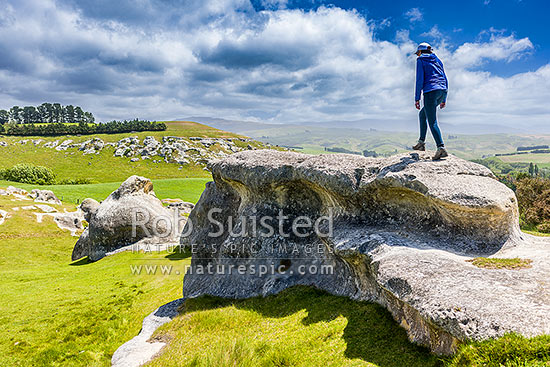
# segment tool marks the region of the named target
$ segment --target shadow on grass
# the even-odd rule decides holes
[[[357,358],[381,367],[419,367],[442,366],[444,360],[431,354],[428,349],[411,343],[408,339],[405,330],[398,326],[388,311],[378,304],[354,301],[346,297],[334,296],[320,290],[303,286],[297,286],[286,290],[277,295],[265,297],[258,297],[242,300],[231,300],[206,296],[188,300],[181,306],[180,311],[185,313],[190,312],[224,307],[232,305],[239,309],[252,311],[267,317],[274,318],[286,317],[302,310],[307,310],[307,315],[302,321],[303,325],[308,325],[320,322],[329,322],[340,316],[347,318],[347,324],[344,330],[343,337],[347,346],[345,357],[352,359]]]
[[[77,266],[84,265],[92,263],[88,256],[85,256],[81,258],[74,261],[69,264],[71,266]]]
[[[173,252],[170,253],[165,256],[166,259],[173,260],[175,261],[184,259],[189,258],[193,255],[192,254],[190,250],[183,249],[180,247],[176,247]]]

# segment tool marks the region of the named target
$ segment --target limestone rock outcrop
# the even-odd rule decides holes
[[[35,202],[44,203],[56,204],[60,205],[62,203],[61,202],[57,197],[51,190],[47,190],[33,189],[30,194],[30,197],[34,199]]]
[[[342,154],[312,156],[298,153],[262,150],[237,153],[209,164],[215,181],[208,184],[199,201],[191,213],[180,243],[192,251],[192,263],[184,279],[183,297],[205,295],[238,298],[272,294],[295,285],[311,285],[335,294],[382,304],[407,331],[411,341],[427,346],[437,354],[451,354],[462,340],[494,338],[512,330],[528,336],[550,333],[550,289],[546,286],[550,268],[550,241],[523,234],[519,228],[517,202],[513,192],[495,179],[486,167],[451,156],[441,161],[432,161],[427,153],[408,153],[385,158],[371,158]],[[531,268],[516,270],[478,268],[468,261],[477,256],[532,259]]]
[[[153,191],[153,185],[150,180],[139,176],[132,176],[121,184],[119,188],[109,195],[101,204],[92,199],[85,199],[80,207],[84,214],[84,218],[89,224],[78,240],[73,250],[72,257],[73,261],[88,255],[90,260],[95,261],[103,257],[108,253],[130,245],[141,244],[152,245],[177,243],[181,228],[177,231],[176,221],[182,221],[183,217],[179,218],[170,210],[166,209],[155,195]],[[182,228],[184,223],[178,223]]]

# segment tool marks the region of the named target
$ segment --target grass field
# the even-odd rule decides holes
[[[13,206],[30,205],[31,201],[13,201],[0,195],[0,209],[7,210],[11,216],[0,227],[0,276],[2,280],[0,310],[0,366],[109,366],[111,356],[117,347],[137,334],[140,329],[143,318],[159,306],[181,296],[182,275],[133,275],[130,266],[143,264],[179,266],[189,260],[168,258],[166,253],[150,254],[122,253],[94,263],[78,266],[70,265],[70,255],[77,238],[58,228],[51,218],[45,218],[42,224],[38,224],[34,215],[26,210],[12,211]],[[61,207],[73,210],[75,206],[66,204]]]
[[[90,264],[70,265],[70,255],[76,239],[57,227],[49,217],[39,225],[32,213],[26,210],[12,211],[14,206],[30,205],[31,201],[16,201],[0,196],[0,208],[9,212],[11,216],[0,227],[0,277],[2,281],[0,311],[0,366],[109,366],[112,353],[121,345],[139,332],[143,318],[159,306],[181,296],[182,275],[190,259],[165,253],[121,253]],[[375,304],[355,301],[306,287],[295,287],[276,296],[235,301],[204,297],[187,301],[182,314],[157,332],[155,337],[170,342],[158,359],[152,361],[151,366],[367,366],[391,367],[396,366],[546,366],[550,359],[550,337],[542,337],[529,340],[513,335],[494,341],[464,346],[453,359],[441,359],[432,355],[424,348],[411,344],[404,331],[393,320],[386,310]],[[171,275],[134,273],[131,268],[139,265],[168,266]],[[96,184],[103,188],[89,191],[104,197],[107,184]],[[190,191],[185,199],[198,196],[203,189],[196,185],[196,192]],[[65,204],[60,207],[74,211],[74,204]],[[169,196],[176,196],[168,189]]]
[[[522,162],[529,163],[531,162],[535,164],[550,164],[550,153],[545,153],[537,154],[529,153],[527,154],[523,154],[504,156],[497,157],[504,162],[511,163],[518,163]]]
[[[463,344],[455,356],[448,358],[437,357],[429,353],[427,349],[412,344],[408,341],[405,331],[396,324],[389,313],[377,304],[353,301],[344,297],[333,296],[321,291],[306,287],[294,287],[274,296],[234,301],[208,297],[187,300],[180,316],[156,331],[154,338],[170,342],[158,358],[147,366],[162,367],[191,366],[197,367],[262,366],[346,366],[421,367],[442,366],[451,367],[474,366],[511,367],[550,366],[550,335],[529,339],[511,333],[499,339]]]
[[[62,201],[74,204],[80,203],[84,198],[92,198],[99,201],[104,200],[108,195],[119,187],[121,182],[113,182],[94,184],[70,185],[38,185],[24,184],[0,180],[0,187],[5,187],[12,185],[29,191],[35,188],[52,190]],[[206,182],[211,181],[211,178],[176,178],[174,179],[156,179],[152,180],[156,196],[161,199],[170,198],[179,198],[185,201],[196,202],[204,189]]]
[[[56,151],[55,149],[42,147],[44,141],[38,146],[34,146],[30,139],[40,139],[48,141],[71,139],[75,142],[82,142],[97,136],[106,142],[116,142],[125,137],[132,136],[138,136],[141,140],[147,136],[153,136],[160,140],[163,136],[236,138],[243,136],[226,132],[196,123],[179,121],[181,122],[167,122],[167,131],[162,131],[114,134],[102,134],[75,136],[41,137],[0,136],[0,141],[5,141],[11,143],[6,147],[0,147],[0,154],[2,158],[0,162],[0,168],[7,168],[19,163],[29,163],[48,167],[56,174],[58,180],[67,179],[87,179],[94,183],[121,182],[131,175],[136,174],[152,179],[200,177],[210,177],[210,173],[204,170],[203,166],[191,164],[185,165],[180,169],[178,164],[161,162],[156,164],[151,160],[141,160],[137,162],[130,162],[130,157],[114,157],[114,147],[106,147],[98,154],[83,155],[81,152],[70,149],[66,151]],[[258,142],[245,142],[235,141],[236,145],[246,147],[249,143],[253,146],[261,146]],[[26,144],[11,144],[25,139],[30,141]]]

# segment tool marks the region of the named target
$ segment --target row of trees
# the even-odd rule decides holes
[[[46,123],[94,123],[95,119],[91,112],[83,111],[81,107],[71,105],[63,106],[59,103],[43,103],[39,106],[26,106],[24,107],[14,106],[8,111],[4,110],[0,110],[0,126],[8,123],[21,124]]]
[[[38,125],[32,124],[8,124],[0,125],[0,134],[22,136],[46,136],[69,135],[109,134],[116,133],[121,133],[145,131],[165,131],[167,126],[163,123],[159,123],[143,120],[136,119],[128,121],[113,121],[105,123],[91,124],[84,122],[69,125],[61,123],[44,124]]]

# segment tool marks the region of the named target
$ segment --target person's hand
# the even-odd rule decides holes
[[[446,104],[446,102],[442,102],[440,105],[440,109],[441,109],[445,108]]]
[[[416,109],[420,110],[420,101],[415,101],[415,105]]]

